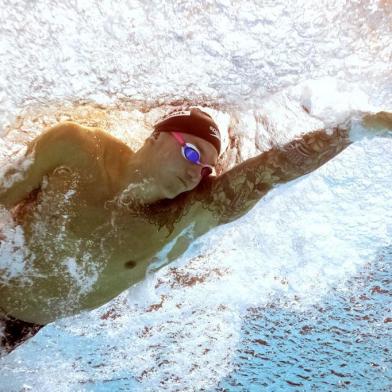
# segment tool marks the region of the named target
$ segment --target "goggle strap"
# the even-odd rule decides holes
[[[172,134],[181,145],[182,146],[184,146],[186,144],[185,141],[181,135],[182,134],[180,134],[176,132],[171,132]]]

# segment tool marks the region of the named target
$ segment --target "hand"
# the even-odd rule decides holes
[[[386,129],[392,130],[392,113],[383,111],[382,111],[375,114],[370,115],[366,115],[363,119],[362,122],[367,128],[371,128]]]
[[[392,113],[383,111],[373,114],[368,114],[363,117],[359,123],[353,123],[350,132],[350,141],[358,141],[364,138],[392,136]]]

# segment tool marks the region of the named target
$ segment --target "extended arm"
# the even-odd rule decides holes
[[[242,163],[221,176],[206,183],[200,190],[196,196],[201,203],[203,210],[209,210],[210,227],[235,220],[251,209],[261,197],[265,195],[274,185],[288,182],[313,171],[335,156],[350,144],[347,130],[335,128],[331,133],[321,130],[312,132],[281,147],[276,147]]]

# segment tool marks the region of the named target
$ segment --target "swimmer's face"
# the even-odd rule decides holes
[[[203,179],[202,172],[203,167],[189,161],[183,156],[181,146],[175,138],[169,133],[163,132],[159,134],[156,145],[158,149],[157,155],[160,157],[160,165],[156,169],[159,173],[159,181],[163,191],[167,198],[173,198],[182,193],[194,189],[200,182]],[[215,167],[218,159],[218,153],[212,144],[196,136],[188,134],[182,133],[181,134],[185,142],[194,145],[199,151],[201,155],[200,159],[203,164]]]

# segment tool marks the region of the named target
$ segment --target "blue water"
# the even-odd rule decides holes
[[[144,391],[372,391],[392,391],[391,340],[391,294],[392,172],[391,139],[381,139],[355,143],[319,171],[271,192],[243,219],[216,229],[197,241],[183,257],[99,309],[51,324],[0,362],[0,391]],[[222,129],[230,125],[238,137],[241,159],[247,159],[272,143],[287,141],[302,132],[343,123],[361,113],[392,109],[391,49],[392,45],[392,2],[375,0],[353,1],[246,1],[211,0],[199,2],[86,0],[82,2],[49,0],[1,2],[0,51],[0,164],[22,148],[26,142],[48,125],[71,118],[87,125],[98,125],[131,144],[130,137],[142,130],[147,136],[155,119],[169,104],[189,101],[217,108],[227,120]],[[93,109],[87,105],[71,107],[76,100],[91,102]],[[195,285],[187,285],[179,277],[194,278]]]
[[[392,343],[391,339],[392,325],[391,303],[392,287],[392,246],[381,250],[376,260],[372,261],[347,283],[346,288],[335,289],[317,305],[303,312],[293,311],[286,305],[275,302],[266,307],[250,308],[244,317],[241,341],[236,351],[235,370],[230,376],[221,381],[216,391],[324,391],[341,390],[357,392],[392,391]]]

